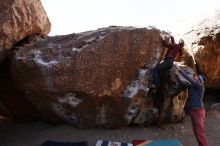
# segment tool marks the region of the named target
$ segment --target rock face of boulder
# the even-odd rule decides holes
[[[48,34],[50,30],[50,26],[51,26],[48,18],[40,1],[41,0],[1,0],[0,3],[0,63],[4,60],[7,55],[8,50],[13,47],[14,43],[15,44],[24,38],[35,34],[44,35]]]
[[[2,119],[5,122],[20,121],[32,119],[37,117],[37,113],[31,105],[29,101],[25,98],[23,96],[23,94],[22,94],[15,89],[13,85],[13,81],[11,79],[10,72],[8,67],[10,62],[6,61],[4,63],[0,65],[0,124]]]
[[[21,47],[17,46],[17,50],[14,51],[14,55],[11,59],[11,70],[15,86],[19,91],[23,92],[26,96],[33,104],[40,114],[48,120],[52,121],[60,119],[80,128],[92,128],[97,127],[114,128],[124,126],[132,122],[140,124],[149,124],[156,121],[159,116],[159,109],[154,103],[154,99],[147,94],[149,90],[148,85],[151,78],[151,71],[153,67],[163,55],[163,48],[160,37],[161,31],[155,28],[112,27],[108,27],[92,31],[61,36],[50,37],[34,41],[30,44]],[[176,92],[164,95],[169,101],[168,105],[173,104],[172,98],[179,93],[182,89]],[[180,109],[171,107],[168,111],[178,113]],[[179,105],[183,104],[181,99]]]
[[[218,64],[219,64],[220,50],[220,12],[219,12],[212,18],[206,19],[197,25],[193,27],[193,29],[189,32],[185,34],[186,40],[190,45],[191,47],[192,53],[194,54],[195,62],[196,62],[198,71],[205,74],[207,76],[207,80],[206,87],[214,89],[220,89],[220,68]]]
[[[12,66],[16,69],[12,69],[14,74],[21,75],[21,78],[16,78],[16,83],[21,90],[31,92],[35,94],[43,93],[58,94],[56,93],[62,94],[70,92],[83,92],[83,93],[95,96],[102,96],[106,95],[113,96],[122,96],[123,92],[135,77],[139,68],[145,64],[149,64],[151,68],[158,61],[157,56],[159,59],[162,48],[159,35],[160,31],[156,29],[143,29],[112,27],[105,29],[77,34],[73,34],[65,36],[50,37],[29,45],[22,47],[16,52]]]

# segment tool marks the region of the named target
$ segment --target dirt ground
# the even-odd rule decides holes
[[[181,123],[171,124],[165,126],[169,129],[164,130],[155,126],[144,127],[138,126],[132,126],[120,129],[115,130],[97,129],[87,130],[83,130],[77,129],[69,125],[54,126],[38,121],[18,123],[11,125],[0,125],[0,146],[39,146],[47,140],[50,140],[64,142],[70,142],[87,141],[88,146],[95,146],[96,142],[100,139],[105,140],[125,142],[131,142],[135,139],[144,139],[148,140],[155,139],[178,138],[182,142],[183,146],[197,146],[197,144],[192,130],[191,123],[189,116],[187,116],[185,120]],[[220,118],[212,115],[208,113],[205,126],[206,126],[206,132],[210,146],[220,146]],[[212,102],[206,102],[206,108],[208,109],[211,103]]]

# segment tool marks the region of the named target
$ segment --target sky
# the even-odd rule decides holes
[[[73,33],[77,33],[91,30],[95,30],[99,28],[111,26],[125,26],[144,27],[153,26],[163,30],[169,31],[175,34],[186,32],[192,25],[197,23],[201,20],[214,14],[214,12],[220,10],[220,0],[41,0],[41,1],[48,16],[52,25],[51,29],[50,36],[59,35],[63,35]]]

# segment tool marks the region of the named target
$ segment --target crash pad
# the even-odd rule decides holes
[[[105,140],[98,140],[96,144],[96,146],[133,146],[133,144],[129,143],[118,142],[114,142]]]
[[[135,140],[131,143],[133,143],[133,146],[183,146],[179,140],[177,139],[163,139],[159,140]]]

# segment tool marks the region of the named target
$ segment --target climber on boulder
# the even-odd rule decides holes
[[[168,48],[167,52],[164,58],[164,61],[156,65],[153,69],[153,81],[150,85],[150,88],[156,89],[160,84],[159,73],[164,73],[168,70],[172,68],[175,57],[179,54],[181,57],[182,55],[182,49],[184,45],[184,41],[181,39],[180,39],[178,44],[176,44],[173,36],[172,36],[169,38],[168,39],[171,39],[171,43],[167,41],[167,38],[163,35],[162,36],[162,42],[164,46]]]

